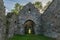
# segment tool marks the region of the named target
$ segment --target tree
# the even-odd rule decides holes
[[[42,9],[42,2],[35,2],[34,4],[36,8],[40,9],[38,10]]]
[[[18,3],[16,3],[14,9],[11,10],[11,12],[16,13],[14,14],[18,15],[19,11],[24,7]]]
[[[42,13],[42,7],[43,9],[42,2],[38,2],[38,1],[34,3],[35,7],[39,10],[40,13]]]

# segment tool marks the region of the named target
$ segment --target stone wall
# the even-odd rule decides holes
[[[51,4],[44,13],[43,15],[42,13],[42,20],[43,32],[44,35],[54,38],[57,38],[59,36],[60,32],[60,0],[53,0],[53,2]]]
[[[7,24],[8,32],[7,34],[8,38],[13,37],[16,32],[17,28],[16,20],[17,22],[16,18],[17,16],[13,13],[8,13],[7,18],[7,20],[9,24]]]
[[[0,0],[0,40],[5,40],[5,27],[6,29],[5,24],[5,10],[3,0]]]
[[[41,32],[41,23],[40,19],[41,21],[41,16],[39,15],[41,15],[38,10],[37,7],[36,9],[32,3],[28,3],[28,4],[24,6],[22,10],[20,12],[18,16],[18,24],[19,30],[18,28],[18,33],[23,35],[24,33],[25,35],[24,30],[25,32],[24,28],[24,24],[27,20],[31,20],[35,23],[34,30],[35,34],[40,34]]]

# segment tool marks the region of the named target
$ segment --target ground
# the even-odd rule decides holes
[[[9,39],[10,40],[54,40],[54,39],[41,35],[22,35],[24,36],[20,35],[15,35],[14,37]]]

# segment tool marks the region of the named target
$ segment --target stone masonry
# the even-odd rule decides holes
[[[5,40],[5,9],[4,5],[3,0],[0,0],[0,40]]]
[[[53,2],[51,4],[44,13],[43,15],[42,13],[42,21],[43,33],[45,35],[53,38],[57,38],[60,34],[60,0],[53,0]]]
[[[7,28],[8,28],[7,31],[8,29],[7,33],[8,35],[7,36],[8,38],[13,37],[13,36],[16,32],[17,28],[16,22],[16,18],[17,16],[13,13],[8,13],[6,19],[7,17],[7,20],[9,24],[6,25],[8,25]]]
[[[35,9],[35,7],[32,3],[28,3],[28,4],[24,6],[22,10],[20,12],[18,16],[18,24],[19,30],[18,28],[18,33],[23,35],[24,33],[25,35],[24,30],[25,32],[24,28],[24,24],[27,20],[31,20],[35,23],[34,30],[35,34],[41,34],[41,30],[40,32],[41,28],[41,20],[40,22],[41,18],[40,20],[41,16],[39,15],[41,15],[38,10],[36,7]]]

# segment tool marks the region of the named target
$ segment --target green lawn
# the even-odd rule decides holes
[[[15,35],[14,37],[9,39],[10,40],[54,40],[54,39],[41,35]]]

